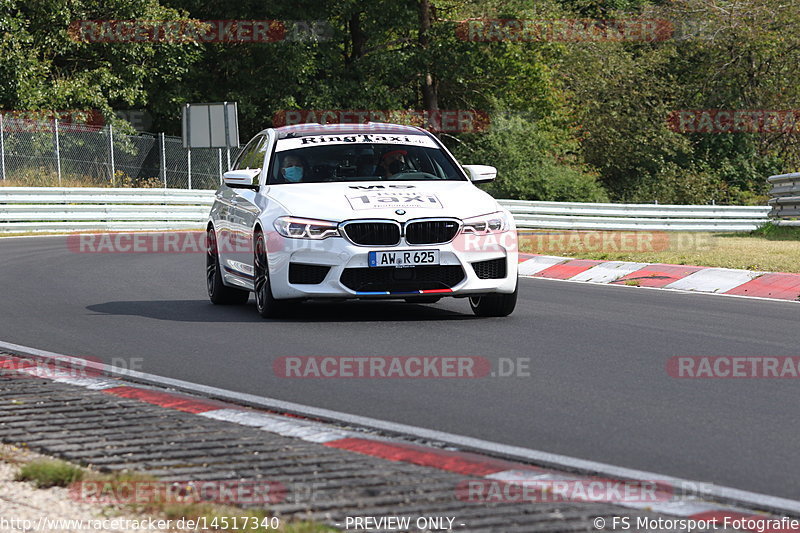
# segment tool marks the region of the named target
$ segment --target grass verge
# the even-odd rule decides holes
[[[102,511],[105,516],[120,515],[150,516],[157,518],[196,524],[188,529],[198,529],[202,524],[213,530],[259,533],[276,532],[287,533],[333,533],[337,530],[316,522],[279,520],[264,511],[256,509],[244,509],[236,506],[196,501],[182,503],[155,497],[148,502],[105,504]],[[62,460],[48,459],[33,459],[21,465],[14,480],[31,482],[37,488],[63,487],[72,489],[71,484],[78,482],[90,483],[96,487],[102,487],[100,494],[107,496],[117,491],[124,496],[134,483],[158,484],[158,480],[150,476],[133,473],[99,474]]]
[[[37,488],[62,487],[66,487],[72,483],[80,481],[84,478],[86,472],[81,468],[65,461],[53,459],[37,459],[26,464],[21,467],[15,479],[17,481],[28,481],[33,483]]]
[[[29,169],[23,169],[13,173],[5,179],[0,181],[0,187],[123,187],[152,188],[159,188],[163,186],[163,182],[157,176],[140,179],[135,179],[120,170],[116,170],[113,181],[109,179],[107,175],[103,174],[92,176],[81,174],[63,173],[60,181],[56,172],[40,168],[33,168]]]
[[[800,228],[782,227],[769,224],[757,230],[747,233],[692,233],[670,232],[548,231],[528,231],[520,232],[519,248],[521,253],[565,256],[583,259],[605,260],[704,266],[774,272],[800,273]]]

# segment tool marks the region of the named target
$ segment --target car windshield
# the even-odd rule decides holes
[[[320,135],[295,138],[279,139],[269,171],[269,184],[328,182],[344,182],[386,180],[420,181],[437,180],[450,180],[465,181],[464,175],[448,155],[441,150],[430,137],[419,135],[388,136],[376,135]]]

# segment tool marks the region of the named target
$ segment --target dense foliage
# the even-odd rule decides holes
[[[98,109],[112,117],[114,109],[146,109],[154,118],[152,130],[180,134],[180,105],[186,102],[238,101],[242,139],[271,124],[278,110],[471,110],[489,115],[489,127],[477,132],[441,132],[441,137],[463,162],[497,165],[500,177],[490,188],[497,195],[524,199],[692,203],[763,203],[768,174],[798,170],[797,128],[791,124],[754,131],[678,131],[667,119],[678,110],[797,110],[800,88],[795,75],[800,65],[800,11],[793,1],[763,0],[722,1],[674,0],[669,2],[572,0],[299,0],[290,2],[187,0],[0,0],[0,106],[7,110],[50,109]],[[260,43],[142,42],[87,42],[75,39],[69,28],[76,20],[279,20],[288,31],[281,40]],[[543,27],[569,19],[661,21],[657,39],[492,38],[484,41],[465,37],[463,20],[538,20]]]

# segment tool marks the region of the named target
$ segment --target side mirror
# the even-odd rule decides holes
[[[228,171],[223,174],[223,182],[228,186],[232,188],[255,188],[258,186],[253,184],[255,179],[260,173],[262,169],[239,169],[237,170],[232,170]]]
[[[466,171],[470,180],[474,183],[487,182],[494,180],[497,174],[497,170],[494,166],[480,165],[463,165],[463,167]]]

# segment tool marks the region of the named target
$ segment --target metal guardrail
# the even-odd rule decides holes
[[[769,203],[771,210],[768,217],[775,219],[775,224],[786,226],[800,226],[800,173],[785,174],[772,176],[767,180],[772,186]]]
[[[209,190],[106,188],[29,188],[1,187],[0,192],[0,232],[61,232],[84,231],[124,231],[190,229],[202,229],[207,219],[210,207],[214,200],[214,191]]]
[[[141,230],[202,229],[215,196],[212,190],[104,188],[29,188],[1,187],[0,192],[0,232],[136,231]],[[551,202],[500,200],[501,204],[511,211],[519,228],[648,231],[750,231],[767,222],[770,207],[752,206],[705,206]]]
[[[709,206],[685,205],[582,203],[499,200],[500,204],[509,209],[514,216],[518,228],[602,230],[649,231],[709,231],[716,232],[751,231],[768,222],[769,207],[759,206]]]

